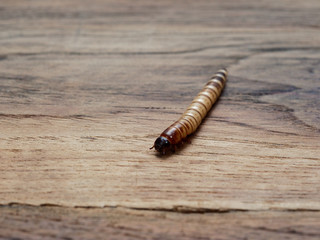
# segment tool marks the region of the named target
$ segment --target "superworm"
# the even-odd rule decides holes
[[[216,101],[219,97],[224,87],[227,80],[227,75],[228,73],[226,69],[220,69],[207,83],[205,86],[195,98],[186,110],[179,119],[161,133],[159,137],[155,140],[154,145],[149,149],[155,148],[158,152],[162,154],[166,154],[170,149],[173,153],[175,150],[177,145],[181,143],[186,137],[196,131],[199,126]]]

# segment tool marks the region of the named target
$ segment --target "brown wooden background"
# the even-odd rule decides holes
[[[0,238],[9,239],[198,239],[320,239],[320,233],[320,80],[320,2],[316,0],[255,1],[251,0],[197,1],[131,1],[125,0],[91,1],[8,1],[0,1]],[[227,67],[230,75],[222,96],[191,141],[175,154],[167,157],[160,157],[149,149],[158,135],[169,125],[176,120],[207,81],[220,67]]]

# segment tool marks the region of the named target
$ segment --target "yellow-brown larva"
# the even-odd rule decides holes
[[[178,144],[189,135],[195,131],[199,126],[204,118],[210,110],[212,106],[216,101],[220,95],[224,87],[227,80],[227,69],[221,69],[211,78],[205,86],[200,92],[194,99],[191,104],[182,115],[179,120],[178,120],[161,133],[161,134],[156,140],[153,146],[156,150],[162,154],[166,153],[170,150],[174,151],[177,144]]]

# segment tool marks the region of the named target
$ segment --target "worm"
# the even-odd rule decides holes
[[[224,87],[227,80],[227,75],[228,73],[226,69],[220,69],[207,83],[197,96],[194,99],[191,104],[182,115],[179,120],[175,122],[161,133],[159,137],[155,140],[154,145],[149,149],[155,148],[155,150],[164,155],[170,150],[173,152],[175,151],[177,145],[181,143],[186,137],[196,131],[196,130],[219,97]]]

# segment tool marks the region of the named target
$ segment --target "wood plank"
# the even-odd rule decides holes
[[[49,2],[39,1],[1,1],[0,6],[0,152],[0,203],[51,204],[67,206],[120,206],[147,209],[177,209],[181,208],[223,210],[249,210],[290,209],[320,210],[320,162],[319,105],[320,1],[236,1],[198,2],[170,1],[133,3],[129,1],[70,1]],[[210,76],[221,67],[227,67],[231,73],[223,95],[199,130],[183,148],[174,155],[162,159],[149,150],[158,134],[177,119]]]
[[[107,239],[228,239],[319,239],[320,235],[320,212],[285,212],[264,211],[213,213],[197,213],[187,214],[172,212],[136,210],[119,208],[89,209],[50,207],[41,207],[15,205],[11,206],[5,206],[0,208],[0,239]]]

